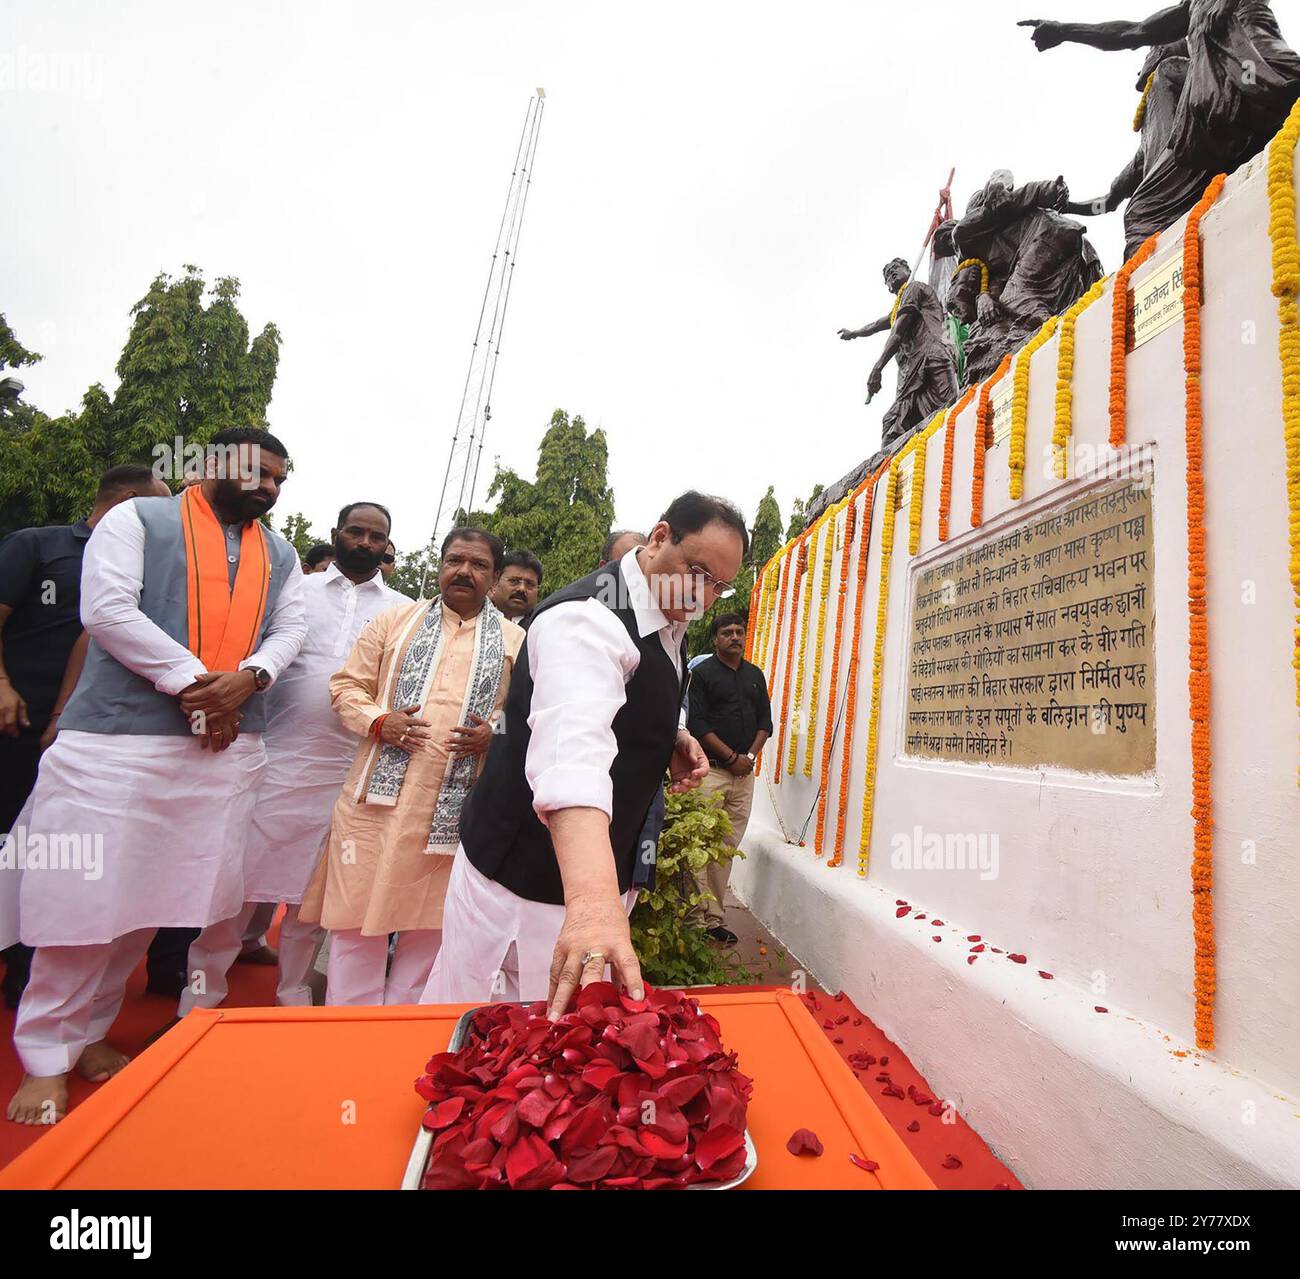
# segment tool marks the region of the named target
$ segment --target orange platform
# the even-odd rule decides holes
[[[429,1055],[445,1048],[463,1006],[415,1006],[388,1008],[238,1009],[196,1010],[0,1172],[0,1188],[92,1189],[151,1188],[357,1189],[398,1187],[420,1123],[423,1104],[412,1088]],[[786,990],[701,995],[700,1004],[719,1019],[724,1042],[738,1053],[740,1067],[755,1080],[748,1124],[758,1152],[758,1167],[746,1189],[933,1189],[933,1184],[796,995]],[[821,1158],[791,1156],[785,1143],[797,1127],[816,1131],[825,1149]],[[881,1165],[871,1174],[852,1165],[851,1152]]]

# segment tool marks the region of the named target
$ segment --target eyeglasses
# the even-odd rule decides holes
[[[702,578],[713,591],[717,598],[724,599],[734,596],[736,592],[734,585],[729,582],[719,580],[701,566],[692,563],[687,566],[688,573],[694,577]]]

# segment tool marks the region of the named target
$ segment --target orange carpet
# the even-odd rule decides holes
[[[804,995],[804,1002],[816,1021],[929,1177],[941,1189],[1023,1189],[1019,1181],[961,1116],[952,1111],[946,1124],[943,1115],[930,1112],[940,1100],[905,1055],[846,997],[817,991]],[[150,1036],[174,1014],[174,1002],[145,992],[145,971],[142,963],[129,984],[127,996],[110,1040],[131,1057],[141,1052]],[[237,963],[230,974],[230,1007],[269,1007],[274,1003],[275,968]],[[6,1101],[21,1080],[22,1071],[12,1047],[14,1013],[0,1005],[0,1099]],[[0,1168],[42,1136],[44,1129],[13,1124],[0,1119]],[[91,1095],[96,1087],[73,1075],[69,1096],[72,1107]],[[278,913],[267,940],[276,945],[279,922]],[[735,988],[721,988],[717,992],[735,992]],[[929,1097],[932,1105],[916,1104]]]
[[[110,1043],[131,1057],[142,1051],[150,1037],[176,1014],[175,1000],[145,992],[145,966],[142,962],[131,979],[122,1009],[110,1035]],[[273,1005],[276,985],[276,970],[274,966],[235,964],[230,973],[230,1002],[232,1006],[260,1007]],[[13,1047],[12,1037],[16,1013],[0,1003],[0,1108],[6,1103],[21,1081],[23,1072]],[[7,1122],[0,1114],[0,1168],[5,1165],[42,1135],[44,1128]],[[98,1088],[73,1073],[69,1083],[70,1107],[74,1107]],[[268,943],[273,946],[277,944],[281,907],[267,936]]]

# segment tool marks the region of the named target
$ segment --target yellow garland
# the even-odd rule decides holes
[[[978,266],[981,272],[981,280],[980,293],[985,295],[989,291],[989,269],[986,263],[981,259],[972,257],[962,260],[955,269],[953,278],[967,267]]]
[[[1149,75],[1142,91],[1139,103],[1133,121],[1133,132],[1140,132],[1144,121],[1149,95],[1155,79],[1155,74],[1154,70]]]
[[[1027,428],[1030,368],[1032,357],[1051,337],[1056,329],[1060,317],[1053,315],[1047,320],[1025,346],[1018,357],[1014,374],[1009,445],[1009,495],[1011,500],[1018,501],[1023,497],[1023,485]]]
[[[775,614],[779,599],[779,584],[782,565],[778,559],[770,565],[766,575],[767,579],[764,614],[764,622],[762,642],[762,664],[766,668],[772,645]]]
[[[829,596],[832,564],[835,545],[835,522],[845,503],[841,501],[828,510],[824,550],[810,700],[809,721],[803,768],[805,777],[812,778],[814,750],[816,737],[814,729],[818,712],[825,633],[826,614]]]
[[[917,434],[912,450],[914,457],[909,510],[909,555],[916,555],[919,549],[923,511],[925,477],[929,440],[944,422],[947,414],[946,409],[936,414],[925,428]]]
[[[1300,103],[1296,104],[1270,145],[1268,163],[1269,228],[1272,245],[1272,292],[1278,299],[1280,327],[1279,348],[1282,376],[1284,440],[1289,517],[1290,569],[1296,616],[1293,643],[1293,664],[1296,674],[1296,700],[1300,710],[1300,309],[1297,305],[1297,293],[1300,289],[1300,238],[1297,234],[1296,209],[1294,190],[1294,152],[1300,137]]]
[[[1097,282],[1061,316],[1058,352],[1057,380],[1053,435],[1053,468],[1056,478],[1064,480],[1068,477],[1068,458],[1067,447],[1072,434],[1073,382],[1076,324],[1081,313],[1102,296],[1109,276]]]
[[[892,328],[901,305],[903,294],[908,286],[906,282],[897,293],[894,305],[889,316],[889,326]]]
[[[858,875],[866,878],[869,862],[877,766],[881,686],[889,585],[897,505],[897,478],[901,454],[891,463],[888,473],[882,526],[880,578],[873,661],[872,688],[866,751],[866,770],[859,844]]]
[[[797,747],[800,725],[800,709],[803,697],[807,644],[811,618],[812,591],[815,574],[815,550],[811,550],[807,557],[806,581],[802,612],[802,620],[794,694],[794,704],[792,720],[790,727],[790,742],[786,772],[790,777],[794,775],[797,756]],[[822,534],[823,515],[808,535],[814,542]]]

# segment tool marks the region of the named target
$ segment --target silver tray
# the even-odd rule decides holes
[[[433,1132],[421,1126],[410,1155],[400,1186],[401,1190],[420,1190],[429,1157],[434,1136]],[[736,1177],[724,1182],[691,1185],[687,1190],[728,1190],[736,1188],[749,1178],[757,1168],[757,1152],[748,1128],[744,1135],[746,1155],[744,1167]],[[446,1051],[456,1052],[463,1048],[473,1016],[482,1009],[476,1007],[466,1012],[457,1022]]]

